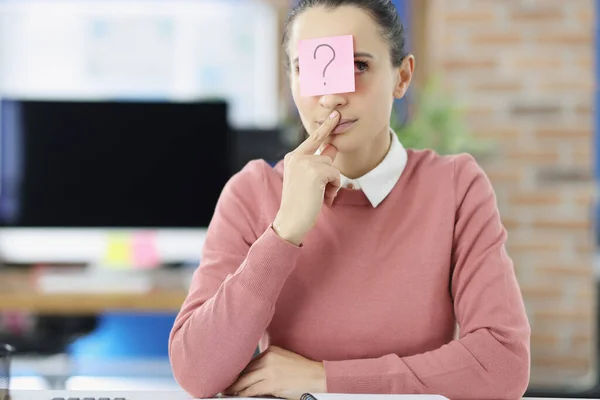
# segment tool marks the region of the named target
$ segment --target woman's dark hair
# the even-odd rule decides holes
[[[407,54],[406,49],[406,34],[396,8],[391,0],[300,0],[298,4],[290,11],[284,26],[283,45],[286,57],[285,58],[286,68],[290,67],[288,50],[289,40],[289,29],[296,17],[304,11],[313,7],[319,6],[328,9],[333,9],[343,6],[353,6],[363,10],[370,14],[370,15],[380,28],[382,36],[389,44],[391,62],[394,67],[399,67]]]
[[[399,67],[407,55],[406,46],[406,35],[404,27],[401,21],[396,8],[391,0],[301,0],[289,13],[284,26],[283,39],[282,43],[284,50],[286,70],[290,71],[289,48],[289,30],[296,17],[304,11],[313,7],[319,6],[328,9],[334,9],[341,6],[354,6],[367,12],[379,26],[382,37],[388,42],[391,62],[393,67]],[[308,134],[302,126],[300,126],[299,139],[301,141],[308,137]]]

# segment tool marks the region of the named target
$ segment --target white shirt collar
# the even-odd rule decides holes
[[[378,206],[390,193],[398,181],[406,166],[407,162],[407,153],[394,131],[390,129],[391,139],[392,139],[390,148],[381,163],[368,173],[356,179],[350,179],[341,174],[341,183],[342,187],[362,190],[374,208]]]

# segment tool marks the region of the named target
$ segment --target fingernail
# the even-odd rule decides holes
[[[338,111],[334,111],[330,114],[329,118],[332,119],[336,118],[338,113],[336,112]]]

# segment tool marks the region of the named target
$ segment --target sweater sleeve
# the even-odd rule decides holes
[[[194,274],[187,298],[177,316],[169,338],[169,356],[174,376],[179,385],[192,396],[201,398],[213,397],[231,385],[252,358],[260,339],[273,317],[275,303],[283,285],[295,266],[300,248],[281,239],[270,227],[264,230],[265,223],[261,221],[261,204],[264,188],[264,170],[271,167],[261,161],[250,162],[241,172],[232,177],[223,190],[218,202],[206,236],[200,264]]]
[[[373,359],[324,362],[325,366],[328,392],[361,393],[440,394],[452,399],[520,399],[528,386],[530,361],[530,328],[520,290],[515,275],[512,262],[505,250],[506,231],[502,225],[491,183],[472,157],[463,155],[455,158],[455,188],[456,212],[453,242],[451,292],[460,333],[459,338],[439,348],[425,353],[402,357],[392,354]]]

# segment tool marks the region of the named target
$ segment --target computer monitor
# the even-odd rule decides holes
[[[114,234],[150,232],[155,236],[160,259],[164,262],[196,261],[200,256],[204,235],[223,187],[232,174],[232,142],[227,121],[227,104],[219,101],[187,103],[168,102],[98,101],[63,101],[5,99],[0,102],[0,259],[9,262],[100,262],[106,255],[107,240]]]

